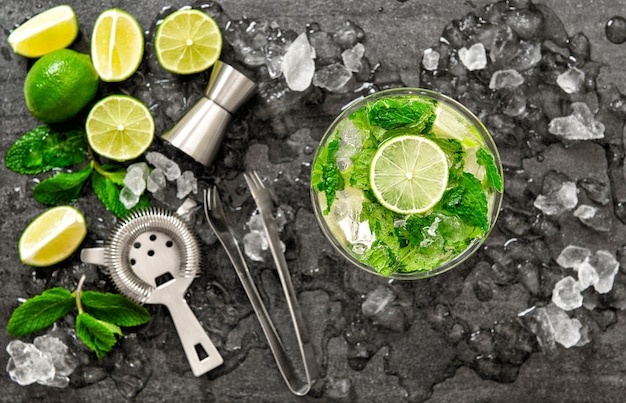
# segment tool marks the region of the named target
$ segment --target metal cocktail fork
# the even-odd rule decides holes
[[[313,348],[304,325],[303,320],[280,245],[280,241],[271,216],[271,199],[265,188],[256,184],[256,180],[260,178],[255,174],[255,185],[250,187],[262,217],[277,267],[280,279],[287,302],[299,348],[306,380],[303,382],[297,374],[264,304],[249,270],[239,244],[227,219],[216,187],[209,188],[205,193],[205,213],[209,224],[225,249],[231,261],[254,310],[274,356],[280,372],[292,393],[302,396],[308,393],[311,388],[313,380],[316,375]],[[264,214],[268,214],[272,220],[270,225],[266,224]],[[275,249],[280,253],[279,258],[275,253]],[[251,181],[246,174],[246,180]]]

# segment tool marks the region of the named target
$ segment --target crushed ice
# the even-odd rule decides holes
[[[78,360],[61,340],[51,335],[43,335],[35,338],[32,343],[26,343],[20,340],[11,340],[5,349],[10,356],[7,365],[7,371],[11,380],[23,386],[38,383],[46,386],[64,388],[69,385],[69,376],[79,364]]]

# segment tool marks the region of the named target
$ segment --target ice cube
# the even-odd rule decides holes
[[[426,48],[423,53],[422,63],[425,69],[431,71],[437,70],[439,63],[440,57],[440,53],[435,50],[431,48]]]
[[[580,286],[576,280],[571,276],[567,276],[555,284],[552,294],[552,302],[561,309],[568,311],[581,307],[583,302],[583,295],[582,297]]]
[[[366,298],[363,302],[361,307],[362,311],[365,316],[371,317],[375,316],[386,309],[395,299],[396,295],[393,290],[388,287],[381,286],[369,292]]]
[[[160,169],[168,180],[171,181],[175,180],[181,175],[181,171],[179,166],[175,162],[168,158],[164,155],[158,152],[151,151],[146,153],[146,160],[152,165],[156,168]]]
[[[578,319],[569,317],[567,313],[555,306],[550,304],[546,308],[547,316],[554,333],[554,340],[566,348],[570,348],[576,345],[580,341],[582,325]]]
[[[361,43],[357,43],[354,47],[344,50],[341,54],[342,60],[346,68],[350,71],[355,73],[359,72],[362,66],[362,59],[364,55],[365,51],[365,46]]]
[[[317,70],[314,74],[312,82],[315,86],[326,89],[331,92],[336,92],[342,89],[349,82],[352,77],[352,72],[346,68],[343,64],[337,63],[332,63]]]
[[[155,167],[150,173],[147,180],[147,190],[152,193],[155,193],[166,188],[166,178],[161,169]]]
[[[567,181],[562,183],[560,187],[546,195],[541,194],[535,199],[534,206],[547,215],[559,215],[574,208],[578,204],[577,188],[575,182]]]
[[[264,233],[255,230],[247,233],[243,236],[244,251],[247,257],[254,261],[263,261],[263,252],[267,250],[269,246],[268,241]]]
[[[468,48],[464,47],[458,50],[458,54],[459,58],[466,68],[471,71],[483,69],[487,66],[487,59],[486,52],[485,48],[483,44],[479,42],[473,45]]]
[[[613,287],[615,277],[619,269],[620,264],[611,252],[604,250],[598,250],[590,260],[589,263],[596,271],[599,277],[599,279],[593,286],[598,293],[603,294],[610,292]]]
[[[251,231],[256,231],[260,232],[264,231],[263,222],[262,218],[260,214],[253,214],[249,219],[247,222],[248,229]]]
[[[176,180],[177,184],[177,198],[181,199],[192,193],[197,193],[197,180],[195,176],[192,171],[187,170],[180,175]]]
[[[314,51],[309,42],[306,33],[304,32],[299,35],[289,47],[284,55],[282,68],[285,79],[290,89],[294,91],[304,91],[310,86],[315,72],[315,65],[314,60],[315,56]]]
[[[598,207],[582,204],[574,211],[573,215],[579,218],[579,219],[583,224],[600,232],[609,232],[612,226],[612,214],[607,208],[596,208]]]
[[[553,134],[568,140],[591,140],[604,138],[604,132],[605,128],[604,124],[596,120],[588,106],[582,102],[575,102],[571,104],[572,114],[562,117],[558,117],[551,120],[548,127],[548,131]]]
[[[557,85],[567,93],[571,94],[579,92],[584,82],[585,77],[585,73],[579,69],[574,66],[558,76],[556,80]]]
[[[50,335],[43,335],[35,338],[33,343],[54,365],[56,375],[67,376],[71,375],[79,363],[76,357],[72,355],[67,346],[58,338]]]
[[[132,193],[139,196],[142,195],[146,188],[147,170],[148,170],[147,165],[148,164],[142,163],[144,165],[131,165],[128,169],[123,181],[125,187],[129,189]]]
[[[578,288],[582,291],[593,285],[594,285],[598,282],[600,278],[595,268],[590,264],[588,260],[586,260],[580,265],[576,269],[578,276]]]
[[[515,88],[524,83],[524,77],[517,71],[513,69],[506,69],[497,71],[493,74],[489,84],[489,88],[494,90]]]
[[[592,256],[591,251],[587,248],[582,247],[574,245],[567,245],[561,252],[555,261],[562,267],[567,268],[577,268],[581,265]]]
[[[129,210],[133,208],[138,202],[140,198],[140,196],[134,193],[131,189],[125,186],[120,190],[119,200],[125,207],[125,208]]]
[[[8,344],[6,349],[10,356],[9,362],[6,368],[11,380],[23,386],[38,382],[46,382],[52,380],[55,375],[55,369],[53,364],[46,355],[30,343],[25,343],[19,340],[13,340]]]

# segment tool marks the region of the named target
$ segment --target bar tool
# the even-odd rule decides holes
[[[221,61],[217,61],[213,67],[208,85],[204,95],[162,138],[204,166],[210,166],[220,146],[226,130],[236,110],[252,96],[256,89],[256,84],[242,73],[231,66]]]
[[[115,225],[103,247],[89,248],[81,250],[81,261],[88,263],[105,266],[117,289],[123,294],[140,304],[162,304],[168,308],[193,374],[199,376],[223,364],[223,359],[195,316],[184,297],[186,291],[197,274],[201,264],[202,255],[199,241],[189,225],[181,217],[197,204],[189,198],[174,214],[167,210],[155,208],[140,210],[131,213]]]
[[[291,392],[299,396],[306,395],[310,390],[317,375],[315,364],[313,347],[305,327],[304,322],[290,278],[289,273],[273,218],[270,217],[272,205],[269,194],[257,174],[253,173],[245,178],[254,196],[255,201],[261,213],[265,229],[271,244],[271,250],[276,264],[284,294],[286,299],[304,370],[304,380],[299,377],[267,310],[262,300],[245,260],[238,242],[228,221],[216,188],[212,187],[205,192],[205,214],[210,225],[226,251],[255,312],[260,325],[265,335],[280,372]]]

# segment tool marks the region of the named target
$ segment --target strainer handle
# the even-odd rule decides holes
[[[80,254],[80,258],[83,263],[98,265],[105,265],[105,248],[99,247],[95,248],[88,248],[82,249]]]
[[[162,301],[167,307],[178,334],[192,371],[195,376],[200,376],[221,365],[224,361],[219,352],[186,302],[183,297],[172,297],[170,300]]]

